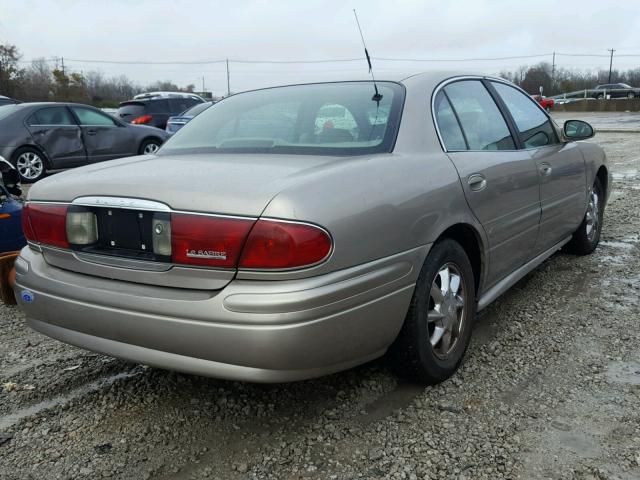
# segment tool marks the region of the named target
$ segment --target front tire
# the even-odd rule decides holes
[[[17,170],[20,176],[21,182],[26,183],[33,183],[44,177],[46,173],[46,160],[43,154],[37,149],[29,147],[23,147],[16,151],[13,157],[13,163]]]
[[[627,96],[628,99],[632,99],[636,97],[635,96],[634,92],[629,92]]]
[[[438,384],[453,375],[459,366],[469,345],[474,317],[476,312],[475,289],[475,281],[471,264],[463,248],[456,241],[444,239],[433,246],[421,270],[404,324],[396,340],[390,350],[394,363],[399,375],[427,384]]]
[[[153,155],[157,152],[161,145],[160,141],[156,139],[147,139],[142,142],[139,151],[139,155]]]
[[[583,220],[577,230],[573,233],[572,238],[567,245],[567,251],[580,255],[586,255],[592,253],[598,245],[602,229],[604,210],[604,190],[599,179],[597,177],[589,194],[589,199],[586,212]]]

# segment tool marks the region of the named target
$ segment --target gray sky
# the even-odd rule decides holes
[[[604,57],[557,57],[557,66],[584,69],[608,68],[608,48],[615,48],[614,69],[640,68],[640,0],[616,1],[615,8],[601,0],[583,0],[579,2],[504,0],[412,1],[309,0],[291,1],[264,0],[206,1],[129,0],[89,1],[63,0],[0,0],[0,43],[17,44],[25,60],[41,57],[65,57],[65,66],[75,71],[101,70],[106,76],[125,75],[142,84],[158,80],[171,80],[181,86],[193,83],[200,89],[204,75],[206,88],[217,94],[226,92],[225,64],[189,65],[127,65],[82,63],[77,60],[147,61],[152,62],[216,60],[228,58],[239,60],[306,60],[356,58],[362,56],[362,49],[351,9],[357,9],[370,52],[374,57],[450,59],[500,57],[542,54],[551,52],[600,54]],[[320,64],[247,64],[231,62],[231,89],[236,91],[268,85],[359,76],[366,72],[364,61]],[[538,58],[469,62],[396,62],[373,60],[376,77],[439,68],[491,73],[552,59],[548,56]]]

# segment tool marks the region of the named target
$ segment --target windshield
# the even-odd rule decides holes
[[[338,155],[355,155],[390,151],[395,140],[404,96],[404,89],[400,84],[389,82],[376,82],[382,99],[377,102],[372,99],[375,92],[373,82],[341,82],[333,83],[291,86],[254,91],[232,96],[215,104],[193,119],[165,144],[160,154],[209,152],[240,153],[276,153]]]

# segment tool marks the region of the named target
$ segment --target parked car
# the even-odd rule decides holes
[[[120,103],[117,114],[118,118],[128,123],[139,125],[145,125],[154,127],[165,130],[168,118],[182,112],[197,104],[203,103],[203,100],[196,96],[190,97],[185,97],[167,98],[160,96],[146,98],[136,99]]]
[[[0,155],[9,160],[16,166],[23,182],[34,182],[42,178],[49,170],[64,169],[112,159],[141,154],[154,154],[167,137],[166,133],[152,128],[129,125],[110,116],[91,106],[68,103],[21,103],[23,104],[0,106]]]
[[[630,98],[640,97],[640,88],[635,88],[623,83],[616,83],[612,84],[597,85],[592,93],[593,98],[600,99],[605,98],[605,95],[611,98]]]
[[[17,101],[8,97],[0,95],[0,106],[14,104],[18,103]]]
[[[183,112],[179,115],[170,117],[167,122],[166,131],[169,135],[173,134],[181,128],[193,118],[214,104],[215,102],[211,101],[197,104]]]
[[[429,73],[392,81],[335,82],[264,89],[230,96],[191,120],[152,158],[83,167],[33,185],[25,209],[25,232],[30,243],[17,260],[15,293],[31,327],[55,339],[131,361],[208,376],[259,382],[282,382],[314,377],[352,367],[389,352],[401,374],[429,383],[441,382],[455,372],[469,344],[475,315],[561,247],[581,255],[593,252],[598,243],[611,182],[604,151],[592,142],[575,142],[593,136],[591,125],[578,120],[567,120],[562,131],[527,93],[502,79]]]
[[[555,104],[555,100],[552,98],[545,97],[541,95],[531,95],[532,98],[538,103],[548,112],[553,108]]]

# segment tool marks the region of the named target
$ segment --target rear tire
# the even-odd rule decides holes
[[[160,141],[156,139],[147,139],[142,142],[139,151],[139,155],[151,155],[155,154],[161,145]]]
[[[21,182],[26,183],[33,183],[41,179],[46,175],[47,163],[46,159],[42,152],[35,148],[31,147],[22,147],[15,152],[12,158],[12,163],[16,168],[20,176]]]
[[[635,96],[634,92],[629,92],[627,96],[628,99],[632,99],[636,97]]]
[[[461,363],[470,341],[473,323],[476,311],[475,282],[471,264],[463,248],[456,242],[450,239],[444,239],[433,246],[421,270],[404,324],[390,351],[394,365],[399,375],[427,384],[438,384],[453,375]]]
[[[597,177],[589,194],[589,199],[586,212],[583,220],[577,230],[573,233],[572,238],[566,247],[566,251],[579,255],[586,255],[592,253],[598,245],[602,229],[604,210],[604,190],[599,179]]]

